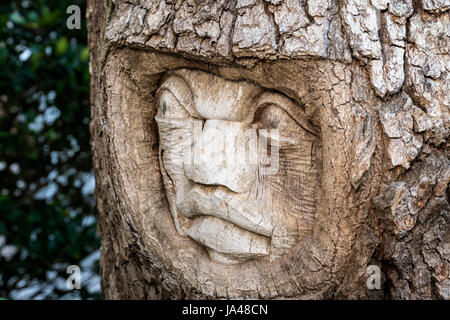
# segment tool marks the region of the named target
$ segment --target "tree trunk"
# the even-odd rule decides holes
[[[101,274],[104,299],[262,298],[329,299],[449,299],[449,184],[450,176],[449,145],[450,102],[449,93],[450,64],[449,1],[428,0],[131,0],[90,0],[87,9],[91,63],[91,139],[101,242]],[[205,149],[207,153],[218,146],[217,138],[223,131],[229,139],[240,134],[236,124],[261,129],[265,122],[280,132],[279,166],[276,175],[251,180],[252,167],[213,167],[218,154],[211,153],[206,165],[197,170],[177,165],[174,123],[180,118],[204,121],[202,134],[213,140]],[[266,191],[257,201],[268,204],[254,214],[262,220],[256,226],[244,209],[253,203],[240,195],[256,187]],[[183,184],[198,188],[179,199]],[[225,160],[238,154],[223,149]],[[233,200],[241,209],[234,212]],[[222,131],[213,126],[226,125]],[[261,226],[269,218],[266,230]],[[229,211],[222,214],[223,204]]]

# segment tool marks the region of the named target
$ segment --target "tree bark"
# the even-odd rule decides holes
[[[189,0],[89,0],[87,10],[91,64],[91,140],[101,243],[101,271],[103,295],[107,299],[263,298],[271,299],[450,299],[449,261],[450,175],[449,144],[450,116],[449,79],[450,63],[449,2],[433,0],[235,0],[231,1]],[[157,91],[168,70],[187,69],[210,73],[227,81],[244,81],[284,95],[302,110],[315,130],[320,141],[320,151],[317,156],[319,184],[315,192],[315,217],[310,232],[278,260],[249,262],[236,265],[221,264],[210,260],[202,247],[187,237],[177,233],[173,223],[159,159],[159,135],[155,116],[158,110]],[[381,269],[381,288],[373,288],[368,283],[371,265]]]

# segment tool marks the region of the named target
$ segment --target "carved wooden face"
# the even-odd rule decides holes
[[[156,117],[159,133],[160,167],[173,221],[179,234],[188,236],[204,247],[212,260],[225,263],[237,263],[254,259],[267,259],[271,261],[281,256],[305,237],[311,229],[315,218],[316,204],[315,195],[318,181],[316,157],[318,140],[302,109],[281,93],[268,90],[247,81],[229,81],[205,72],[185,69],[179,69],[166,74],[157,92],[158,110]]]

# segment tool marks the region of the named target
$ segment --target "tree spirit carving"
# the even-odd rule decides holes
[[[244,81],[229,81],[209,73],[196,70],[181,69],[167,73],[157,93],[158,112],[155,118],[158,125],[160,144],[160,165],[171,213],[177,230],[181,235],[187,235],[206,248],[212,260],[227,263],[236,263],[258,258],[273,260],[281,256],[301,240],[310,231],[315,215],[315,200],[318,176],[316,158],[319,145],[318,140],[302,109],[281,93],[267,90],[255,84]]]

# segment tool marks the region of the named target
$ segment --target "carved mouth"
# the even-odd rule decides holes
[[[224,187],[218,186],[211,188],[206,188],[202,186],[194,186],[177,206],[180,212],[185,216],[194,220],[187,234],[196,241],[208,248],[211,257],[216,260],[229,262],[234,261],[239,262],[269,255],[270,242],[273,230],[271,215],[255,207],[250,209],[244,206],[247,202],[243,201],[241,197],[226,191]]]
[[[272,215],[266,210],[261,210],[256,202],[253,207],[248,208],[248,201],[244,201],[243,196],[238,196],[227,191],[225,187],[219,186],[206,188],[202,186],[196,185],[188,192],[182,202],[178,203],[177,207],[184,216],[191,218],[202,215],[213,216],[232,223],[241,228],[253,233],[268,237],[272,237],[273,227]]]

